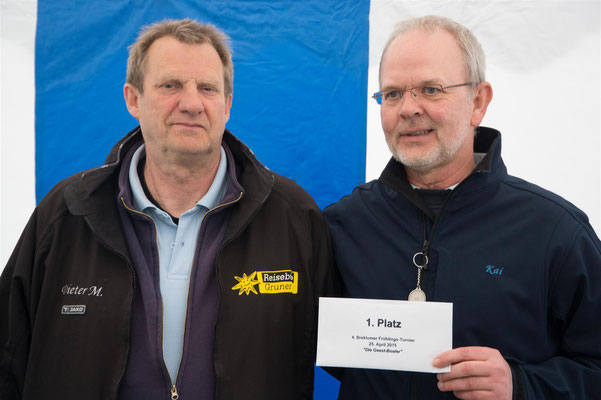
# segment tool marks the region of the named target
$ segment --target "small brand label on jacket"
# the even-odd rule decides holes
[[[86,310],[86,305],[63,305],[61,309],[61,314],[66,315],[81,315],[85,314]]]
[[[250,292],[257,294],[270,294],[285,293],[298,294],[298,272],[290,270],[281,270],[279,271],[256,271],[248,276],[244,273],[242,277],[234,276],[238,283],[231,290],[239,290],[239,295],[245,294],[249,296]]]

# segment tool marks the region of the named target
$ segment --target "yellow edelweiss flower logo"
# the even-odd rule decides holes
[[[242,277],[234,276],[234,277],[239,283],[232,287],[232,290],[240,290],[239,295],[242,295],[242,293],[246,293],[248,296],[251,291],[255,294],[259,294],[254,287],[255,285],[259,284],[259,280],[254,280],[257,274],[257,270],[248,276],[244,273]]]

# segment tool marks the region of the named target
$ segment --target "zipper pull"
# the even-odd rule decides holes
[[[179,398],[179,396],[175,384],[173,384],[171,390],[171,400],[178,400]]]
[[[430,242],[426,239],[425,238],[422,249],[421,251],[416,253],[413,257],[413,261],[414,265],[420,269],[420,273],[422,268],[427,270],[428,258],[428,253]],[[419,281],[418,283],[418,288],[419,286]]]

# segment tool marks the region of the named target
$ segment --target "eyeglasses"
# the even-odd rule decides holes
[[[420,99],[432,101],[440,99],[447,93],[445,90],[451,88],[472,85],[472,82],[465,83],[447,86],[443,86],[439,84],[430,84],[422,86],[419,86],[403,90],[399,89],[393,89],[374,93],[372,97],[376,100],[379,105],[395,105],[403,99],[405,92],[409,91],[412,95],[414,99]]]

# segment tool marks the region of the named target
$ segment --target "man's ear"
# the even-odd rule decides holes
[[[229,120],[231,107],[232,106],[233,94],[230,94],[226,97],[225,102],[225,113],[226,119],[225,117],[226,122]]]
[[[130,114],[135,118],[139,120],[139,102],[140,94],[137,88],[135,88],[131,83],[125,83],[123,90],[124,90],[124,96],[127,108]]]
[[[491,101],[493,96],[492,87],[489,82],[483,81],[475,87],[472,97],[472,102],[473,110],[472,108],[471,126],[475,127],[479,126],[485,115],[488,106]]]

